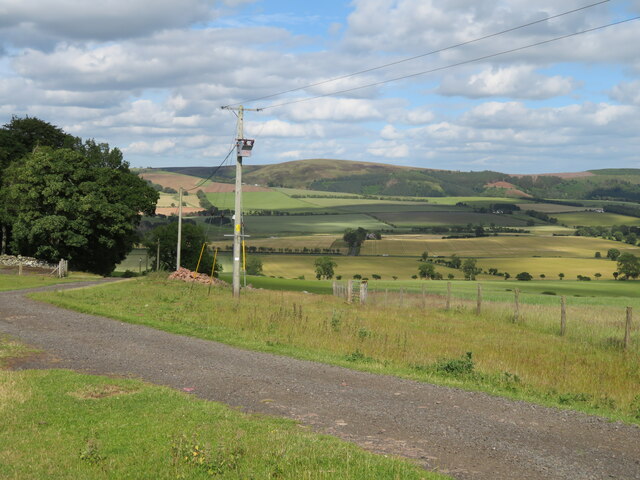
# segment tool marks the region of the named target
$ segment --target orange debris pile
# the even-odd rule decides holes
[[[169,279],[182,281],[187,282],[192,282],[204,284],[210,284],[212,280],[210,276],[202,273],[197,273],[182,267],[170,275]],[[228,284],[223,281],[213,277],[213,284],[219,286],[225,286]]]

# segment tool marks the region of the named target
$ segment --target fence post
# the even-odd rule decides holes
[[[626,311],[626,318],[625,329],[624,344],[624,348],[626,351],[629,347],[631,339],[631,335],[632,313],[632,307],[627,306]]]
[[[337,296],[337,286],[336,281],[333,281],[332,284],[332,288],[333,296]]]
[[[23,265],[21,261],[18,265],[18,275],[21,276],[23,275]]]
[[[564,336],[566,332],[566,298],[565,296],[561,296],[561,317],[560,332],[560,336]]]
[[[446,306],[446,310],[450,310],[451,302],[451,282],[447,282],[447,287]]]
[[[368,287],[368,283],[363,281],[360,285],[360,304],[362,305],[366,304],[367,299]]]
[[[481,314],[482,298],[482,287],[480,283],[478,283],[477,286],[477,301],[476,314],[479,315]]]
[[[352,303],[352,294],[353,286],[352,284],[353,282],[350,278],[347,282],[347,303]]]
[[[426,298],[425,285],[423,282],[422,287],[422,306],[423,310],[426,309]]]
[[[519,295],[520,291],[516,288],[514,291],[514,316],[513,321],[514,323],[518,322],[519,318]]]

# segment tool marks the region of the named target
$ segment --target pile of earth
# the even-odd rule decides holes
[[[214,277],[213,279],[208,275],[201,273],[197,273],[185,268],[181,267],[170,275],[169,279],[182,281],[192,283],[199,283],[208,285],[212,283],[218,286],[228,286],[227,283]]]

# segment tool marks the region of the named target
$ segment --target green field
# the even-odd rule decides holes
[[[263,192],[244,192],[242,196],[242,205],[243,211],[252,210],[286,210],[309,211],[318,210],[318,206],[311,203],[304,199],[293,198],[279,191],[273,191]],[[207,193],[206,196],[213,205],[220,209],[228,209],[233,210],[235,207],[235,195],[232,191],[222,193]]]
[[[342,233],[348,228],[362,227],[368,230],[390,229],[388,225],[363,214],[354,214],[334,215],[328,214],[326,215],[301,215],[279,216],[244,216],[246,233],[259,235],[270,234],[284,234],[288,233],[295,234],[308,233],[319,234]]]
[[[611,213],[581,212],[577,212],[573,213],[568,213],[554,214],[553,217],[557,218],[559,223],[571,226],[601,226],[624,225],[640,225],[640,218],[633,217]]]
[[[300,199],[321,208],[345,208],[349,209],[353,208],[364,209],[368,209],[368,211],[381,211],[380,208],[387,209],[391,211],[404,210],[408,209],[413,210],[427,209],[432,206],[423,202],[396,201],[392,200],[370,199],[355,198],[351,199],[341,198],[326,198],[308,198]]]
[[[583,212],[586,207],[578,207],[558,204],[546,203],[518,203],[517,206],[519,206],[523,211],[528,210],[532,210],[549,214],[553,213],[574,212]]]

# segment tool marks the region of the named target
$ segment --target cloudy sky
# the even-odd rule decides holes
[[[237,104],[265,110],[245,113],[245,137],[257,139],[254,154],[247,163],[262,164],[309,158],[335,158],[458,170],[496,170],[511,173],[559,172],[611,167],[640,167],[640,19],[530,48],[524,47],[640,15],[640,0],[612,0],[577,12],[478,41],[474,40],[591,4],[599,0],[485,0],[368,0],[308,2],[281,0],[0,0],[0,123],[7,123],[13,115],[36,116],[81,137],[104,141],[123,150],[131,166],[218,166],[230,149],[235,135],[236,116],[220,106]],[[250,100],[286,91],[290,92],[256,101]]]

